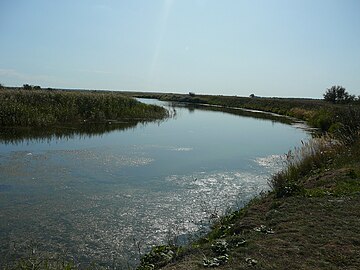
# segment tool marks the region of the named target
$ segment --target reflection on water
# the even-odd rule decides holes
[[[107,133],[114,131],[118,131],[130,129],[135,128],[138,124],[144,122],[135,122],[114,123],[110,122],[106,123],[92,124],[87,123],[87,124],[78,125],[60,126],[48,128],[0,128],[0,142],[7,144],[13,144],[22,143],[30,141],[50,141],[54,139],[60,139],[62,140],[71,139],[75,137],[88,137],[95,136]]]
[[[245,117],[248,117],[261,120],[267,120],[275,122],[278,122],[286,124],[292,124],[296,121],[294,120],[296,119],[272,113],[253,110],[243,109],[241,108],[227,107],[212,105],[203,104],[189,103],[178,103],[174,102],[173,105],[176,106],[184,106],[188,109],[190,113],[194,111],[195,109],[200,110],[215,111],[232,114]]]
[[[304,131],[276,122],[245,117],[196,108],[191,112],[185,107],[169,107],[175,117],[163,122],[144,124],[124,124],[122,128],[106,125],[101,133],[99,126],[84,130],[62,129],[54,134],[46,133],[29,134],[25,132],[14,137],[1,135],[3,142],[0,146],[0,258],[2,263],[9,262],[25,254],[32,253],[72,258],[83,266],[92,261],[106,266],[134,264],[138,259],[139,251],[144,252],[152,245],[173,241],[183,242],[207,229],[211,219],[226,212],[229,207],[238,207],[263,190],[268,189],[267,181],[268,176],[281,168],[281,155],[308,136]]]

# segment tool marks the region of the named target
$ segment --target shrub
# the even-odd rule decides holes
[[[355,96],[348,93],[344,87],[340,86],[333,86],[330,88],[328,88],[324,95],[324,100],[327,101],[334,103],[347,103],[351,102],[355,100]]]
[[[334,124],[337,119],[336,119],[335,115],[335,111],[332,109],[333,110],[325,109],[320,109],[322,110],[315,111],[315,112],[311,114],[310,118],[308,119],[308,123],[312,126],[321,129],[321,131],[326,132],[328,131],[332,124]]]
[[[296,107],[297,108],[294,108],[290,109],[289,113],[288,113],[289,115],[298,119],[304,120],[308,120],[314,117],[315,113],[315,111],[314,110],[310,110]]]
[[[347,106],[347,107],[339,109],[337,112],[335,117],[338,123],[339,123],[338,127],[339,135],[341,140],[347,143],[352,143],[359,137],[360,133],[360,107],[356,106]]]
[[[28,84],[24,84],[23,87],[24,90],[32,90],[32,86]]]

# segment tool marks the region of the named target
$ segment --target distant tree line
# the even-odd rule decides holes
[[[340,104],[356,102],[360,102],[360,96],[357,97],[354,95],[349,94],[344,87],[337,85],[336,86],[332,86],[332,87],[327,89],[325,93],[323,94],[324,100],[335,104]]]
[[[24,90],[41,90],[41,87],[37,85],[37,86],[26,84],[24,84],[23,87]]]

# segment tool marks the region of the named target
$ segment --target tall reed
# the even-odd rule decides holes
[[[0,126],[41,127],[67,123],[96,122],[104,122],[110,120],[122,121],[139,119],[143,120],[160,119],[167,116],[167,112],[164,108],[152,105],[143,104],[132,98],[123,96],[119,93],[113,92],[75,91],[43,90],[4,89],[0,91]]]
[[[314,138],[306,142],[302,142],[302,146],[289,151],[284,158],[284,170],[274,174],[269,181],[270,187],[274,190],[277,197],[283,197],[292,195],[292,194],[300,192],[302,188],[301,179],[306,176],[327,168],[339,151],[345,145],[342,141],[334,139],[332,136],[326,135],[318,138]]]

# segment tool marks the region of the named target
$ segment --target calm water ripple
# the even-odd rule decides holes
[[[0,144],[0,252],[1,264],[9,263],[15,259],[33,252],[42,256],[54,256],[72,258],[83,266],[91,262],[95,262],[105,266],[132,264],[138,260],[138,251],[144,252],[152,245],[175,241],[182,243],[206,231],[211,220],[233,208],[239,207],[255,195],[268,188],[267,182],[269,175],[281,169],[281,155],[310,136],[305,131],[282,123],[205,110],[174,106],[176,117],[160,123],[142,124],[87,137],[82,133],[78,137],[72,133],[71,138],[59,137],[42,141],[38,138],[34,141],[27,139],[21,142]],[[170,106],[167,102],[161,105]]]

